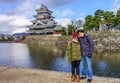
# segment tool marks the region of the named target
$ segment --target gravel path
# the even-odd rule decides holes
[[[69,73],[60,72],[50,71],[44,70],[34,69],[20,68],[12,67],[8,67],[0,66],[0,83],[74,83],[76,82],[71,82],[70,79],[71,74]],[[92,83],[120,83],[120,79],[109,78],[101,77],[93,77],[93,79]],[[87,79],[84,79],[83,81],[82,79],[80,83],[87,83]]]

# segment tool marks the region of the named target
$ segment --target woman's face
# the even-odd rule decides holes
[[[78,38],[77,37],[73,37],[75,38],[72,38],[73,43],[74,42],[78,42]]]

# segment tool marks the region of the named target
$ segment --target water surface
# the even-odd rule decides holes
[[[68,62],[67,56],[66,54],[66,50],[58,48],[54,46],[46,46],[48,47],[38,45],[36,44],[32,45],[28,45],[19,43],[0,43],[0,51],[1,49],[0,58],[0,65],[13,66],[24,67],[29,68],[33,68],[49,70],[60,71],[66,72],[70,72],[71,66]],[[95,52],[93,56],[93,71],[94,75],[99,76],[111,77],[120,78],[120,53],[105,52],[99,53]]]

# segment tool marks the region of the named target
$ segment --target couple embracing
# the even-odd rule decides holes
[[[78,33],[77,34],[73,34],[72,40],[68,42],[67,51],[68,58],[70,63],[71,63],[71,69],[72,75],[71,80],[73,81],[80,82],[80,78],[81,79],[89,78],[87,80],[87,82],[91,82],[92,80],[93,73],[92,72],[92,57],[94,45],[92,38],[88,36],[84,33],[84,30],[78,30]],[[79,67],[80,64],[80,69]]]

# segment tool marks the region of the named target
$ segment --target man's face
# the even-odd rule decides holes
[[[84,33],[83,32],[79,32],[78,35],[79,37],[83,37],[84,35]]]

